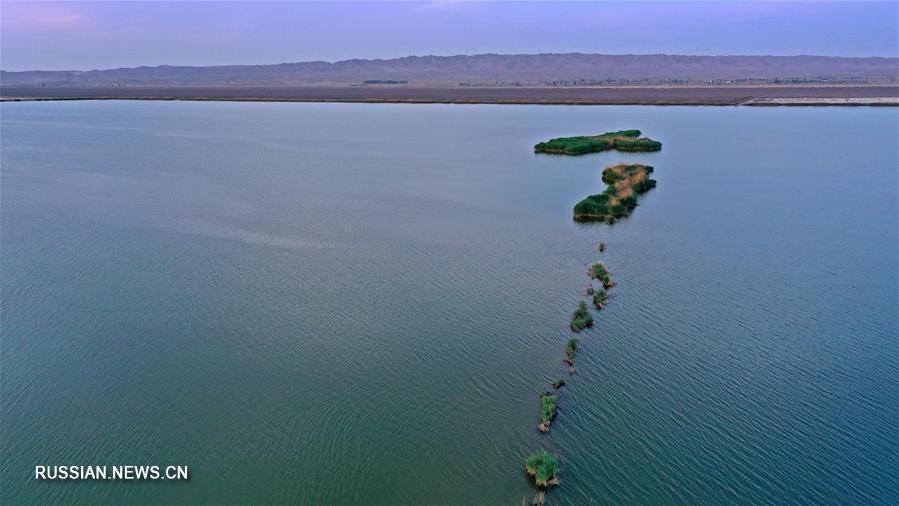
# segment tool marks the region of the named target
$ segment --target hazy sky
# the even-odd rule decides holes
[[[392,2],[307,3],[303,2],[0,2],[0,7],[0,68],[7,70],[44,69],[86,69],[165,64],[180,65],[252,64],[357,58],[387,58],[411,55],[438,54],[570,52],[706,54],[815,54],[849,56],[897,56],[897,1],[870,2],[525,2]]]

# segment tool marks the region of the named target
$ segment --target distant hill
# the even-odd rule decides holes
[[[265,65],[235,65],[202,67],[170,66],[144,67],[83,71],[48,71],[0,72],[0,86],[86,87],[201,86],[428,86],[432,87],[491,86],[661,85],[666,84],[777,84],[846,83],[895,84],[899,73],[899,59],[875,57],[779,56],[614,55],[567,53],[562,54],[510,55],[414,56],[392,59],[357,59],[332,62],[319,61]]]

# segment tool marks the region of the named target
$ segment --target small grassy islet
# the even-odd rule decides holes
[[[558,485],[559,481],[558,478],[559,464],[555,456],[544,450],[540,450],[525,459],[527,473],[534,477],[536,485],[543,487],[547,487],[553,485]]]
[[[608,289],[612,287],[616,284],[614,280],[611,279],[610,274],[611,274],[603,263],[598,263],[591,265],[588,269],[588,276],[592,279],[598,280],[602,285],[603,289]],[[595,288],[590,295],[594,295],[594,303],[596,300],[597,291]],[[604,290],[598,290],[601,292]]]
[[[590,136],[580,136],[556,138],[535,145],[535,152],[540,153],[572,155],[578,155],[615,149],[630,152],[644,152],[659,151],[662,143],[645,137],[641,138],[641,130],[622,130]]]
[[[579,332],[585,328],[593,326],[593,318],[589,311],[585,302],[581,301],[577,309],[573,312],[571,320],[570,327],[574,332]]]
[[[545,394],[541,396],[541,422],[539,427],[541,432],[545,432],[548,431],[551,424],[557,413],[558,405],[558,395],[554,394]]]

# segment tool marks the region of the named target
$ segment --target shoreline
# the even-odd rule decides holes
[[[220,101],[251,102],[391,103],[400,104],[491,104],[514,105],[619,105],[770,106],[899,106],[899,85],[846,86],[819,86],[763,86],[741,87],[718,86],[670,87],[637,87],[531,88],[521,87],[499,88],[355,87],[163,87],[129,88],[74,88],[12,87],[0,88],[0,102],[92,100]]]

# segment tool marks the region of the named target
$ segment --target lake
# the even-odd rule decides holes
[[[2,104],[2,222],[2,502],[119,504],[252,503],[367,504],[518,504],[535,493],[522,464],[526,455],[543,447],[560,456],[562,484],[548,492],[548,504],[896,503],[899,486],[897,299],[897,109],[880,108],[425,105],[86,101]],[[599,259],[607,263],[619,286],[594,327],[582,333],[576,374],[562,390],[557,420],[548,434],[539,434],[539,392],[565,373],[564,350],[570,314],[583,295],[587,265]],[[613,225],[573,223],[572,205],[602,188],[601,169],[621,161],[653,164],[658,187],[642,196],[632,216]],[[128,465],[189,465],[190,481],[36,482],[34,465]],[[532,146],[543,139],[636,128],[665,145],[657,154],[607,152],[578,157],[535,155]]]

